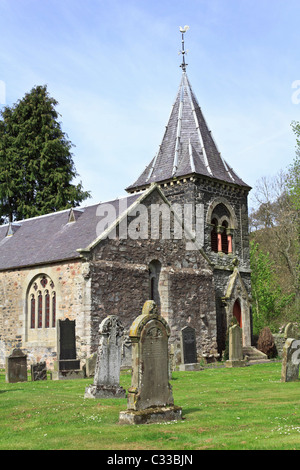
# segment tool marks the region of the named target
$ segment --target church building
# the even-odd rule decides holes
[[[126,188],[127,195],[113,201],[62,211],[0,226],[0,367],[4,367],[5,359],[15,347],[21,349],[31,363],[45,360],[50,369],[57,358],[57,320],[69,319],[76,321],[76,352],[82,363],[97,350],[100,324],[107,315],[118,315],[126,331],[139,314],[146,299],[154,299],[171,329],[170,343],[174,345],[176,361],[180,362],[180,339],[182,327],[190,326],[196,330],[197,358],[210,362],[220,359],[225,348],[226,330],[234,315],[243,330],[243,346],[249,350],[251,343],[251,289],[247,198],[250,188],[235,172],[221,156],[187,76],[183,45],[182,74],[178,91],[158,152],[139,177]]]

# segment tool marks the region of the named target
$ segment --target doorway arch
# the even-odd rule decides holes
[[[234,304],[233,309],[233,315],[237,320],[240,327],[242,328],[242,314],[241,307],[239,299],[237,299]]]

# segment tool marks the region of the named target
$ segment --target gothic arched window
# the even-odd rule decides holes
[[[29,320],[28,324],[30,329],[54,328],[56,324],[56,294],[54,288],[55,287],[53,281],[46,275],[41,275],[31,282],[28,293],[28,306]]]
[[[211,217],[210,221],[211,231],[211,251],[216,253],[221,252],[225,254],[229,254],[233,252],[233,230],[234,225],[233,221],[232,212],[227,208],[225,204],[219,202],[215,207],[211,209],[210,215]]]

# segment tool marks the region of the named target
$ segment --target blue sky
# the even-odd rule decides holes
[[[300,0],[48,0],[0,0],[0,105],[13,105],[36,85],[47,85],[49,93],[59,102],[57,109],[61,116],[62,128],[76,146],[73,150],[73,159],[85,189],[91,191],[93,197],[87,203],[109,200],[125,194],[124,188],[134,181],[157,152],[181,78],[181,58],[178,54],[182,44],[179,26],[190,25],[190,30],[186,33],[187,63],[187,74],[223,157],[248,184],[254,187],[260,177],[274,175],[291,164],[295,155],[295,137],[290,126],[292,120],[299,120],[300,106],[299,29]]]

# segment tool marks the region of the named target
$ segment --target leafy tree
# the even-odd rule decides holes
[[[285,292],[295,293],[295,303],[300,305],[299,237],[299,229],[300,225],[299,212],[295,207],[289,190],[288,181],[291,176],[291,171],[284,173],[282,170],[279,174],[271,178],[262,178],[257,182],[255,196],[259,205],[257,210],[253,211],[250,216],[250,221],[252,229],[251,237],[259,244],[261,250],[270,254],[270,258],[276,264],[277,276],[277,280]]]
[[[83,190],[82,184],[72,184],[73,179],[78,176],[74,164],[71,151],[72,145],[67,136],[62,130],[58,119],[59,115],[55,108],[58,103],[54,98],[50,97],[46,86],[36,86],[12,107],[6,107],[1,111],[0,130],[0,216],[1,220],[19,220],[77,206],[90,196],[89,192]]]
[[[290,165],[288,174],[287,179],[287,185],[288,191],[295,209],[299,212],[300,210],[300,123],[293,121],[291,125],[294,132],[296,136],[296,156],[294,160],[292,165]]]
[[[254,334],[259,334],[260,330],[265,327],[277,327],[277,319],[279,318],[283,308],[290,302],[294,295],[283,295],[282,291],[279,285],[276,283],[274,269],[274,263],[270,258],[270,254],[262,251],[259,247],[258,243],[251,241],[250,246],[251,281],[252,288],[253,308],[253,330]]]
[[[293,212],[293,220],[295,233],[294,242],[295,259],[294,266],[294,275],[296,287],[296,306],[299,311],[300,309],[300,123],[293,121],[292,124],[292,128],[296,136],[296,155],[292,165],[290,165],[287,177],[287,192],[290,199]]]

